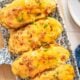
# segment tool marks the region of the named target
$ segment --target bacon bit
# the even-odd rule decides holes
[[[40,16],[42,14],[40,13],[36,13],[36,16]]]
[[[16,18],[19,14],[19,12],[15,12],[14,15]]]
[[[9,14],[17,17],[19,13],[23,10],[25,9],[19,7],[17,8],[15,8],[10,11],[9,10]]]
[[[29,8],[26,8],[28,14],[30,14],[32,10],[32,6],[31,8],[27,7]]]
[[[48,60],[51,60],[55,58],[56,57],[50,56],[49,55]]]
[[[43,42],[40,44],[46,48],[50,47],[49,46],[49,44],[45,42]]]
[[[34,69],[32,65],[33,63],[32,62],[34,61],[26,57],[23,57],[23,62],[25,62],[25,64],[28,68],[29,71],[32,71]]]
[[[18,7],[11,10],[14,11],[20,11],[24,9],[22,7]]]
[[[9,19],[15,18],[15,16],[18,16],[18,12],[17,11],[13,12],[15,11],[9,11],[7,16],[11,18]]]
[[[47,15],[51,12],[49,8],[48,7],[45,11],[45,12]]]
[[[8,11],[7,16],[13,15],[12,11]]]
[[[19,64],[21,65],[25,65],[24,64],[20,62]]]
[[[38,44],[35,43],[37,42],[31,41],[31,46],[33,49],[37,48]]]
[[[53,59],[55,57],[51,56],[46,57],[42,56],[40,60],[41,62],[45,63],[45,62]]]
[[[40,39],[43,39],[46,33],[47,32],[42,32],[40,35]]]
[[[21,40],[23,41],[25,39],[22,38]]]
[[[12,25],[12,23],[10,22],[7,23],[10,25]]]
[[[18,9],[12,9],[12,11],[16,11]]]
[[[64,54],[61,58],[61,61],[64,61],[66,58]]]
[[[47,58],[43,56],[42,56],[39,61],[43,62],[44,64],[46,62]]]
[[[27,66],[30,72],[31,71],[34,69],[31,62],[29,62],[28,61]]]
[[[52,26],[51,25],[50,28],[52,32],[53,30]]]
[[[29,34],[29,37],[32,38],[32,34]]]
[[[21,42],[20,45],[22,46],[24,43]]]
[[[30,8],[29,10],[28,8],[27,13],[30,14],[31,12]]]

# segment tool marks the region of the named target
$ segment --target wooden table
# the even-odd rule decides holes
[[[10,65],[2,64],[4,65],[0,65],[0,80],[16,80],[16,77],[12,74],[11,67]]]
[[[0,49],[4,47],[4,45],[3,38],[1,32],[0,33]]]
[[[4,65],[0,65],[0,80],[16,80],[15,76],[12,74],[11,67],[10,65],[2,64]],[[0,48],[1,50],[4,46],[3,38],[1,32],[0,33]]]

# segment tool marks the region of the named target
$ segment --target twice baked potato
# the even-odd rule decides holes
[[[29,78],[27,77],[33,78],[37,75],[41,73],[46,70],[53,69],[54,69],[65,63],[69,58],[70,54],[68,50],[61,46],[56,46],[52,45],[51,47],[47,48],[41,48],[37,50],[33,51],[31,51],[23,53],[23,55],[22,55],[18,58],[12,63],[12,70],[13,74],[20,77],[24,79],[25,78]]]
[[[62,65],[57,68],[54,70],[52,70],[46,71],[42,73],[33,79],[30,80],[74,80],[75,76],[75,74],[73,66],[69,64],[64,64],[66,65]]]
[[[62,24],[61,26],[60,22],[53,18],[49,17],[46,18],[38,21],[37,21],[32,24],[28,25],[24,28],[22,28],[19,30],[13,32],[10,36],[8,46],[9,44],[9,51],[13,53],[14,54],[22,54],[24,52],[31,50],[36,49],[40,47],[48,44],[53,43],[53,41],[57,39],[62,32],[63,31]]]
[[[8,4],[0,10],[0,24],[1,24],[7,28],[11,28],[16,29],[21,27],[24,26],[24,25],[39,19],[45,17],[49,14],[55,11],[56,7],[56,3],[55,0],[13,0],[12,3]]]

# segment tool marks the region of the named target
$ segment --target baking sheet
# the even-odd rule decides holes
[[[67,35],[66,31],[64,27],[65,26],[67,25],[65,25],[63,20],[64,20],[62,17],[63,14],[61,12],[61,8],[60,10],[59,3],[55,14],[51,14],[50,16],[54,17],[60,21],[62,23],[64,30],[63,32],[57,41],[60,45],[62,45],[70,51],[71,55],[70,60],[66,63],[72,64],[74,67],[76,76],[74,80],[80,80],[79,76],[79,72],[77,66],[75,56],[72,52],[71,50],[69,41]],[[0,50],[0,64],[11,64],[13,60],[8,50],[7,43],[9,36],[8,30],[4,28],[1,26],[0,25],[0,30],[2,33],[4,40],[4,48]],[[0,0],[0,7],[2,7],[6,4],[12,1],[13,0]]]

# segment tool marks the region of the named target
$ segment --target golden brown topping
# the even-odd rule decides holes
[[[66,49],[60,46],[55,47],[54,45],[48,48],[41,48],[37,50],[24,53],[25,54],[21,55],[21,57],[14,61],[12,65],[12,70],[14,74],[21,77],[21,78],[25,78],[29,77],[33,78],[34,77],[38,74],[44,72],[46,70],[50,69],[54,69],[61,65],[62,64],[64,64],[68,59],[70,54],[69,53]],[[63,56],[64,54],[65,58],[66,59],[62,60],[61,59]],[[47,50],[47,51],[44,50],[48,49]],[[23,64],[20,64],[21,63]]]
[[[62,30],[62,26],[56,19],[49,17],[48,18],[40,20],[28,25],[24,28],[22,28],[16,31],[10,36],[9,43],[9,48],[10,52],[17,54],[21,53],[22,52],[36,49],[42,46],[47,46],[51,43],[55,43],[52,41],[55,41],[61,33],[63,29]],[[13,44],[16,44],[16,46],[13,46]]]
[[[27,24],[35,21],[36,20],[46,17],[47,15],[55,11],[56,7],[56,3],[55,0],[13,0],[13,2],[9,4],[0,10],[0,24],[4,25],[5,27],[10,28],[16,29],[22,27]]]

